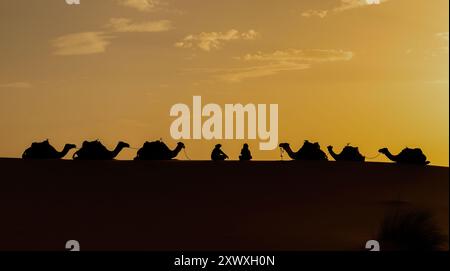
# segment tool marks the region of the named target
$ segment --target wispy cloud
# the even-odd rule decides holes
[[[108,24],[107,27],[111,29],[112,31],[117,32],[163,32],[168,31],[172,29],[172,22],[168,20],[151,21],[145,22],[140,22],[136,23],[129,19],[125,18],[112,18]]]
[[[80,32],[82,33],[77,33],[65,35],[57,38],[52,41],[52,45],[55,49],[54,54],[62,56],[85,55],[101,53],[105,52],[108,45],[110,45],[110,39],[113,37],[108,35],[103,32]]]
[[[219,73],[216,77],[221,80],[233,83],[237,83],[242,81],[246,79],[265,77],[277,74],[284,71],[291,71],[302,70],[310,68],[309,64],[300,63],[292,62],[280,62],[277,63],[262,65],[231,69],[227,69],[219,71]]]
[[[327,10],[308,10],[301,13],[302,16],[307,18],[314,17],[325,18],[327,15],[329,11]]]
[[[338,13],[357,8],[365,7],[370,6],[376,6],[388,1],[390,0],[340,0],[336,6],[335,7],[328,10],[327,9],[319,10],[308,10],[301,13],[302,16],[308,18],[315,17],[324,18],[328,15],[332,14],[333,13]]]
[[[0,88],[7,88],[24,89],[31,88],[32,86],[32,84],[27,82],[12,82],[10,83],[0,84]]]
[[[226,32],[203,32],[199,34],[194,34],[186,36],[182,41],[175,43],[175,47],[180,48],[198,48],[205,51],[210,51],[214,49],[221,49],[224,43],[236,40],[253,40],[257,38],[258,34],[255,30],[250,30],[246,32],[242,32],[232,29]]]
[[[164,20],[141,22],[134,22],[130,19],[126,18],[113,18],[105,25],[106,31],[95,31],[76,33],[65,35],[57,38],[51,41],[51,45],[56,49],[52,52],[56,55],[64,56],[85,55],[96,54],[105,52],[107,47],[111,44],[111,40],[116,37],[111,35],[111,33],[116,32],[124,33],[131,32],[162,32],[171,30],[173,27],[172,22],[168,20]]]
[[[369,6],[376,6],[388,1],[389,0],[341,0],[340,5],[333,9],[334,12],[339,12],[346,11],[352,9]]]
[[[118,0],[119,4],[120,4],[124,6],[136,9],[143,12],[148,12],[153,11],[161,4],[161,0]]]
[[[233,83],[237,83],[247,79],[265,77],[288,71],[297,71],[312,68],[313,65],[321,63],[339,61],[350,61],[353,57],[353,53],[349,51],[329,49],[331,50],[315,49],[305,50],[290,49],[286,50],[280,50],[270,53],[264,53],[260,52],[253,54],[248,54],[242,57],[234,58],[248,66],[225,69],[208,69],[192,70],[190,71],[213,73],[214,77],[220,80]],[[250,65],[247,63],[253,63]]]
[[[291,49],[286,50],[279,50],[272,53],[265,53],[259,52],[255,54],[248,54],[243,57],[237,59],[248,61],[253,61],[290,62],[319,62],[342,61],[346,61],[352,59],[353,55],[351,51],[338,50],[330,49],[332,50],[316,49],[303,50]]]

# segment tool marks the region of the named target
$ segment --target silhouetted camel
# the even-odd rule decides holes
[[[411,164],[426,165],[430,163],[427,159],[425,155],[423,153],[421,149],[417,148],[413,149],[407,148],[403,149],[398,155],[392,155],[388,149],[389,148],[383,148],[379,150],[379,152],[385,155],[389,159],[394,162],[398,163]]]
[[[251,152],[250,152],[248,144],[244,144],[240,154],[239,159],[241,161],[250,161],[252,158]]]
[[[31,147],[25,150],[22,156],[23,159],[60,159],[64,157],[71,149],[76,148],[76,145],[72,144],[66,144],[61,152],[59,152],[52,146],[50,144],[48,140],[46,140],[42,142],[36,142],[32,143]]]
[[[293,152],[289,144],[290,143],[283,143],[279,144],[279,147],[285,150],[288,154],[291,159],[296,160],[316,160],[327,161],[328,159],[326,154],[320,148],[320,147],[319,143],[311,143],[307,140],[305,140],[304,144],[300,149],[299,151],[295,152]]]
[[[211,154],[211,159],[214,161],[223,161],[229,158],[221,149],[221,144],[217,144],[213,150]]]
[[[364,156],[360,154],[359,149],[358,147],[347,146],[342,150],[340,154],[336,154],[333,150],[333,146],[329,146],[327,147],[328,151],[335,161],[349,161],[362,162],[366,161]]]
[[[170,160],[174,158],[178,155],[181,150],[185,148],[185,145],[181,142],[179,142],[174,150],[170,150],[166,144],[161,141],[156,141],[152,142],[145,142],[142,148],[138,149],[137,156],[133,160]]]
[[[113,151],[109,151],[100,141],[91,141],[93,142],[84,141],[81,149],[74,153],[73,158],[75,160],[111,160],[115,158],[120,152],[124,148],[130,148],[129,144],[123,142],[119,142],[116,147]]]

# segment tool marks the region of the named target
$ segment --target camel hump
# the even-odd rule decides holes
[[[48,140],[46,140],[42,142],[33,142],[29,148],[25,150],[22,156],[22,158],[27,159],[34,159],[47,158],[51,157],[52,154],[56,152],[56,150],[50,144]]]
[[[429,161],[427,161],[427,158],[423,152],[420,148],[413,148],[415,149],[408,148],[404,148],[399,155],[400,156],[402,160],[415,163],[420,163],[429,164]]]
[[[322,151],[319,143],[318,142],[312,143],[310,141],[306,140],[305,141],[303,145],[300,150],[296,154],[299,160],[328,160],[327,155]]]
[[[349,156],[359,157],[363,157],[361,153],[360,154],[359,149],[358,147],[346,146],[345,148],[344,146],[343,153]]]
[[[143,146],[138,150],[136,159],[134,160],[162,160],[171,159],[170,157],[171,151],[167,145],[164,142],[160,141],[153,141],[151,142],[145,142]]]
[[[345,146],[341,153],[338,155],[339,159],[338,157],[339,160],[348,161],[365,161],[365,157],[359,152],[359,148],[348,145],[346,146]]]
[[[104,154],[108,152],[107,148],[100,142],[100,141],[97,140],[93,141],[84,141],[81,148],[74,154],[73,158],[76,159],[89,159],[94,158],[100,155]]]
[[[90,141],[92,142],[87,141],[83,142],[82,148],[90,149],[94,149],[98,150],[102,149],[106,150],[106,148],[100,141],[96,140],[94,141]]]
[[[143,149],[144,151],[161,152],[170,152],[170,150],[169,148],[164,142],[160,141],[154,141],[152,142],[148,142],[144,143]]]
[[[31,144],[31,148],[44,148],[50,146],[50,144],[48,140],[44,140],[46,141],[38,142],[34,142]]]

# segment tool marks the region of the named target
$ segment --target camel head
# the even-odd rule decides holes
[[[388,148],[381,148],[383,149],[379,149],[379,153],[385,154],[389,153],[389,152]]]
[[[185,144],[181,142],[178,142],[177,145],[177,147],[182,148],[180,149],[185,149]]]
[[[329,145],[331,146],[329,146],[326,148],[330,151],[333,150],[333,146]]]
[[[281,143],[280,142],[279,147],[285,149],[290,147],[290,144],[288,143]]]
[[[129,148],[130,146],[128,143],[120,141],[117,146],[120,148]]]
[[[65,148],[71,150],[69,149],[73,149],[77,147],[75,144],[67,144],[66,143]]]

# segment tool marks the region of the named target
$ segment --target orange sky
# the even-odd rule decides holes
[[[83,140],[101,139],[111,149],[120,139],[138,148],[144,141],[162,138],[172,147],[175,143],[169,135],[171,105],[178,103],[191,104],[193,95],[201,95],[205,103],[279,103],[279,139],[299,149],[304,139],[319,141],[324,149],[329,144],[339,150],[348,143],[358,146],[363,154],[374,157],[380,147],[388,147],[395,153],[406,147],[422,147],[432,164],[449,166],[449,75],[448,0],[387,0],[378,5],[369,5],[363,0],[229,0],[225,1],[193,0],[82,0],[80,6],[69,6],[62,0],[2,0],[0,6],[0,157],[18,157],[31,142],[49,139],[58,149],[68,142],[80,145]],[[185,141],[189,156],[194,159],[207,159],[216,141]],[[279,159],[279,151],[258,151],[258,141],[248,141],[256,159]],[[222,141],[224,151],[236,159],[243,141]],[[136,150],[124,150],[117,159],[131,159]],[[375,161],[386,161],[382,156]]]

